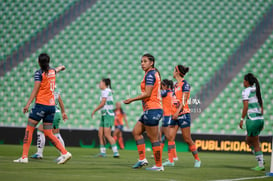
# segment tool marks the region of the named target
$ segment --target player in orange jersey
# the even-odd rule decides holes
[[[178,125],[181,129],[182,134],[184,141],[188,144],[189,148],[193,155],[195,160],[194,165],[195,168],[199,168],[201,166],[201,162],[198,155],[198,152],[194,143],[191,137],[190,127],[191,123],[190,114],[190,110],[188,104],[188,100],[190,97],[190,85],[184,78],[184,77],[189,70],[189,68],[182,65],[177,65],[174,70],[173,75],[173,76],[177,81],[177,82],[174,89],[174,93],[178,102],[177,104],[177,108],[174,114],[173,115],[170,125],[169,132],[169,140],[174,142],[177,131],[176,125]],[[172,166],[174,165],[170,163],[170,157],[169,160],[162,165],[166,166]]]
[[[115,130],[113,134],[113,139],[114,137],[115,141],[118,141],[120,148],[120,149],[124,149],[124,144],[122,134],[124,124],[123,121],[124,120],[126,124],[127,128],[129,128],[126,114],[123,110],[119,101],[118,103],[117,101],[116,106],[116,107],[114,111],[115,115]]]
[[[28,112],[30,104],[35,97],[35,104],[31,111],[29,115],[28,122],[25,133],[23,144],[23,153],[21,157],[13,162],[20,163],[28,163],[28,156],[29,148],[31,144],[34,129],[41,119],[43,120],[43,127],[45,136],[49,137],[51,141],[62,154],[60,159],[56,164],[63,164],[67,161],[73,156],[68,152],[57,138],[52,132],[52,125],[54,117],[55,111],[55,101],[54,97],[55,81],[55,77],[56,73],[66,68],[63,66],[57,67],[56,69],[50,68],[49,64],[50,62],[50,58],[46,53],[40,54],[38,59],[39,65],[41,69],[36,71],[34,77],[35,82],[34,87],[25,107],[23,109],[23,113]]]
[[[171,154],[173,154],[173,152],[170,152],[171,149],[174,149],[174,152],[176,154],[168,157],[171,158],[170,162],[174,165],[174,160],[178,160],[176,153],[175,142],[174,143],[169,141],[169,126],[172,118],[173,110],[173,82],[172,80],[164,79],[161,83],[161,93],[163,109],[163,116],[162,125],[160,130],[161,132],[161,137],[160,135],[161,141],[161,146],[163,151],[165,141],[165,137],[168,141],[168,155]],[[170,144],[171,142],[171,146]]]
[[[158,138],[159,133],[159,129],[158,125],[163,113],[162,108],[160,90],[161,85],[160,75],[157,69],[154,67],[155,63],[155,59],[152,55],[148,54],[144,54],[141,59],[141,66],[145,74],[143,79],[141,83],[141,95],[133,98],[130,98],[124,101],[125,104],[130,104],[130,103],[138,100],[142,100],[143,110],[144,111],[138,122],[136,124],[133,130],[133,135],[136,142],[139,155],[139,161],[131,168],[140,168],[148,164],[145,154],[145,143],[144,138],[142,134],[146,131],[149,138],[151,142],[155,161],[155,166],[150,168],[146,168],[146,170],[159,171],[163,171],[164,169],[162,165],[162,152],[159,139]]]

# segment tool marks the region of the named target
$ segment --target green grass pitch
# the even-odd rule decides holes
[[[121,157],[118,159],[112,158],[112,150],[107,150],[108,156],[105,158],[97,158],[93,156],[98,153],[99,149],[90,148],[68,147],[68,149],[73,155],[72,159],[64,165],[57,165],[54,160],[58,155],[58,153],[54,147],[50,146],[46,147],[44,153],[44,159],[40,160],[35,160],[29,159],[29,164],[22,164],[14,163],[11,161],[20,157],[22,150],[22,145],[1,145],[0,146],[0,180],[5,181],[10,180],[47,181],[51,180],[68,181],[83,180],[120,181],[124,180],[129,181],[137,180],[176,181],[180,180],[191,181],[232,179],[239,178],[264,176],[266,172],[258,172],[250,170],[250,168],[256,166],[255,156],[248,154],[220,153],[209,153],[199,152],[202,163],[202,167],[198,169],[193,168],[193,158],[190,152],[178,152],[179,161],[177,161],[175,167],[165,167],[165,172],[159,172],[147,171],[143,168],[139,169],[132,169],[131,167],[137,160],[137,151],[131,151],[121,150],[120,153]],[[152,152],[146,152],[146,156],[151,167],[154,163],[153,157],[151,159]],[[270,156],[265,156],[266,166],[266,171],[269,171]],[[273,181],[273,176],[266,178],[260,178],[255,180],[269,181]],[[36,146],[31,146],[30,151],[30,155],[36,151]],[[167,159],[167,152],[163,152],[163,160]]]

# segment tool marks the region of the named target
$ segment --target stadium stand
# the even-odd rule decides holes
[[[258,79],[260,83],[264,105],[264,110],[265,126],[262,134],[267,135],[272,135],[272,128],[273,124],[271,120],[273,119],[272,113],[272,109],[273,99],[271,85],[272,87],[272,79],[273,75],[272,71],[273,63],[273,51],[272,47],[273,43],[273,34],[272,34],[265,43],[252,58],[235,78],[204,112],[193,122],[192,127],[193,131],[199,133],[234,134],[244,134],[244,130],[240,130],[238,126],[241,116],[242,106],[243,108],[241,95],[243,88],[243,81],[244,75],[250,72],[254,74]]]
[[[1,16],[0,23],[0,45],[1,43],[0,52],[0,61],[3,60],[26,41],[30,39],[34,36],[40,31],[44,28],[48,26],[53,20],[57,18],[63,13],[78,0],[64,0],[60,1],[56,0],[49,1],[43,0],[33,0],[29,1],[11,0],[1,0],[0,15]]]
[[[101,0],[95,4],[58,35],[4,76],[0,78],[4,86],[0,86],[0,93],[3,100],[0,104],[0,111],[5,114],[0,119],[0,125],[11,126],[25,126],[27,116],[22,114],[22,109],[28,98],[33,84],[32,78],[34,70],[38,68],[36,60],[40,52],[47,52],[51,57],[53,67],[63,63],[68,69],[58,75],[57,85],[61,88],[64,101],[69,117],[69,121],[61,127],[76,128],[97,128],[99,118],[98,113],[94,121],[90,119],[91,112],[99,102],[100,90],[97,86],[102,77],[111,77],[115,101],[121,101],[126,98],[140,93],[139,86],[143,73],[140,67],[140,56],[148,51],[156,57],[156,67],[160,70],[162,78],[167,78],[171,79],[174,65],[181,64],[188,65],[191,69],[187,79],[192,84],[192,96],[200,89],[235,50],[262,18],[271,5],[273,1],[246,1],[242,2],[233,0],[215,1],[208,0],[204,1],[178,1],[174,0],[168,1],[161,0],[139,1],[127,1],[119,0],[115,1]],[[142,111],[140,102],[124,106],[128,116],[130,128],[134,125]],[[200,132],[198,127],[194,124],[194,131]],[[200,131],[207,131],[203,126]]]

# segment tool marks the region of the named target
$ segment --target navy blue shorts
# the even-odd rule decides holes
[[[151,110],[144,111],[142,115],[139,119],[139,121],[145,125],[146,126],[158,126],[159,124],[160,119],[161,119],[163,114],[163,110],[161,109],[149,109]]]
[[[50,106],[39,104],[35,104],[33,108],[31,110],[29,116],[29,118],[39,122],[42,118],[43,122],[49,123],[53,123],[55,112],[56,111],[55,106]]]
[[[191,123],[191,120],[190,113],[186,113],[188,114],[184,114],[177,117],[179,118],[177,120],[173,120],[172,118],[170,125],[174,126],[177,125],[181,128],[183,128],[190,127]]]
[[[118,125],[114,127],[116,128],[114,129],[120,129],[118,130],[123,131],[123,125]]]
[[[164,116],[162,122],[162,127],[168,127],[171,122],[172,118],[171,116]]]

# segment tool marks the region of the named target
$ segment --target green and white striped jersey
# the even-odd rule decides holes
[[[103,99],[101,98],[106,98],[106,102],[102,109],[101,110],[102,115],[106,115],[107,114],[113,116],[114,116],[114,104],[112,90],[108,88],[107,88],[101,91],[101,93],[100,101]]]
[[[263,115],[261,113],[261,108],[258,102],[258,100],[256,96],[256,88],[254,87],[249,87],[242,91],[242,99],[243,101],[246,100],[248,101],[248,115],[249,119],[254,120],[259,120],[263,119]]]

